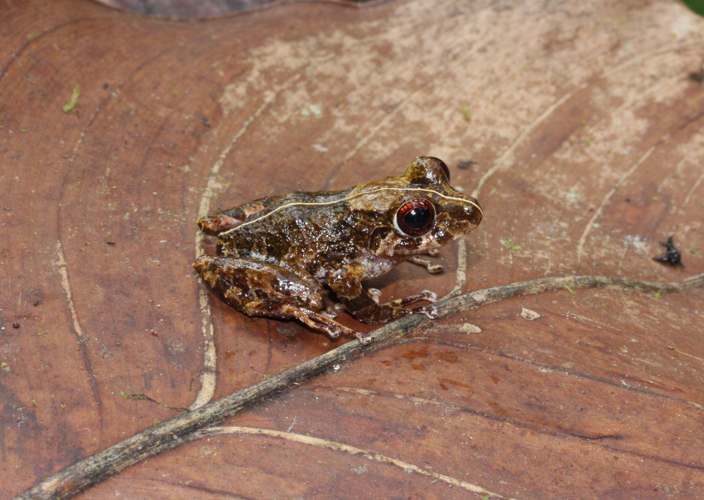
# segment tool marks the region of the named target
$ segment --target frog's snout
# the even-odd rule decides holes
[[[471,221],[474,226],[478,225],[481,221],[483,217],[483,211],[480,206],[476,198],[468,197],[469,201],[468,205],[465,207],[465,211],[467,218]]]
[[[460,194],[463,202],[455,204],[454,210],[460,210],[455,212],[455,216],[460,220],[470,223],[473,227],[479,224],[483,217],[483,211],[476,198]]]

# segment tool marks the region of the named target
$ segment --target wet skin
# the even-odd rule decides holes
[[[483,214],[477,200],[453,189],[449,183],[449,170],[442,161],[431,157],[418,157],[409,165],[404,175],[360,184],[350,189],[337,192],[296,192],[281,196],[261,199],[200,219],[197,224],[205,234],[218,236],[216,256],[200,256],[193,265],[202,278],[222,300],[247,315],[299,320],[312,329],[323,332],[334,338],[342,334],[355,336],[364,344],[371,342],[371,336],[345,327],[334,320],[335,313],[327,307],[328,290],[357,319],[366,323],[383,323],[408,314],[421,313],[436,318],[437,312],[433,305],[412,309],[407,307],[420,301],[434,302],[437,296],[428,290],[417,295],[380,304],[378,290],[364,290],[361,282],[383,275],[400,263],[409,260],[435,272],[442,270],[417,256],[434,252],[438,248],[470,232],[480,223]]]

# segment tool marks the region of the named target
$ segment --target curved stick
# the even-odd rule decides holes
[[[374,342],[369,346],[363,346],[357,341],[352,341],[252,386],[239,391],[187,413],[183,413],[137,434],[94,455],[69,466],[18,496],[15,500],[56,499],[68,499],[130,466],[150,457],[200,437],[200,430],[219,423],[243,409],[251,407],[266,398],[287,390],[295,384],[315,377],[321,374],[334,364],[349,361],[359,353],[382,348],[408,333],[413,327],[429,324],[431,320],[419,314],[401,318],[372,332]],[[534,294],[561,289],[573,289],[604,288],[658,293],[683,291],[704,286],[704,272],[679,282],[651,282],[603,276],[581,276],[538,279],[494,287],[441,300],[435,304],[441,317],[520,295]]]

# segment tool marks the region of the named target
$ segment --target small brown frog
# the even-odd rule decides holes
[[[378,290],[363,290],[362,281],[385,274],[398,264],[407,260],[424,266],[432,273],[443,269],[420,258],[420,254],[432,254],[440,247],[472,231],[482,220],[483,213],[476,199],[463,194],[450,187],[448,166],[436,157],[418,157],[409,165],[404,175],[360,184],[348,190],[336,192],[296,192],[281,196],[260,199],[198,220],[199,227],[205,234],[218,236],[217,256],[200,256],[193,265],[203,279],[222,300],[247,315],[299,320],[312,329],[324,332],[334,339],[343,334],[356,336],[363,345],[371,342],[372,337],[344,326],[334,320],[335,314],[327,305],[327,287],[347,311],[363,323],[383,323],[408,314],[421,313],[433,318],[438,314],[434,305],[412,309],[406,307],[421,301],[434,302],[438,297],[430,291],[380,304]]]

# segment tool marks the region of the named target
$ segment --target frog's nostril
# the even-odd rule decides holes
[[[465,211],[466,217],[472,221],[475,225],[482,221],[483,213],[476,200],[472,199],[473,203],[469,205],[465,206]]]

